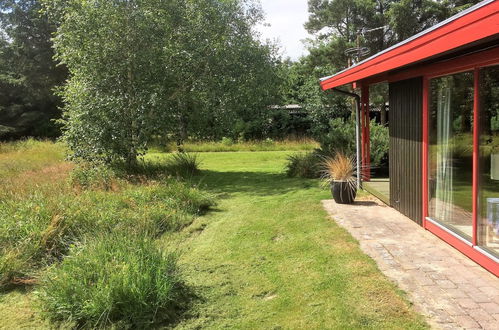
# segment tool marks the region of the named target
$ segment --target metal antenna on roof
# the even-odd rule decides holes
[[[345,55],[348,56],[348,67],[355,64],[359,62],[362,57],[368,54],[369,54],[370,50],[368,47],[364,47],[360,45],[360,35],[364,36],[365,34],[383,29],[383,30],[388,26],[381,26],[383,27],[379,27],[371,29],[367,29],[363,28],[357,32],[357,39],[356,43],[357,43],[356,47],[349,48],[344,51]]]

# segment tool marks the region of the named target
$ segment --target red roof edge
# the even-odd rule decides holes
[[[417,35],[369,58],[351,67],[332,76],[321,79],[321,88],[326,90],[357,81],[427,59],[463,46],[495,35],[499,33],[499,0],[486,0]]]

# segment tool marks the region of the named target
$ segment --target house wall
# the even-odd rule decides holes
[[[390,162],[390,205],[422,226],[422,117],[422,97],[423,93],[422,84],[422,77],[389,83],[389,90],[390,118],[389,124],[390,146],[389,152]]]

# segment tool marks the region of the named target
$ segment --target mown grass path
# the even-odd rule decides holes
[[[322,199],[329,198],[329,192],[320,189],[316,180],[289,179],[283,173],[287,152],[240,152],[236,153],[204,153],[200,155],[203,162],[201,185],[220,196],[218,209],[200,218],[181,236],[173,241],[182,249],[181,261],[190,281],[200,295],[189,314],[176,328],[203,328],[322,329],[391,328],[417,329],[426,327],[424,319],[413,311],[401,292],[378,271],[373,261],[362,253],[356,241],[345,231],[328,218],[320,203]],[[165,238],[165,246],[173,242]]]

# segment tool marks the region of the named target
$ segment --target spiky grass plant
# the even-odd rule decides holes
[[[342,152],[337,152],[334,156],[330,157],[325,157],[321,163],[322,171],[322,178],[325,184],[329,184],[336,181],[339,182],[347,182],[353,186],[355,185],[356,177],[357,174],[355,160],[351,157]]]
[[[310,152],[308,153],[299,153],[288,156],[287,161],[286,168],[286,172],[287,176],[291,177],[310,178],[317,178],[321,175],[319,166],[320,162],[320,157],[314,152]]]
[[[171,155],[170,159],[168,161],[167,165],[167,169],[170,173],[179,177],[190,177],[197,174],[199,172],[200,162],[199,158],[198,158],[197,154],[187,153],[183,152],[179,152]]]

